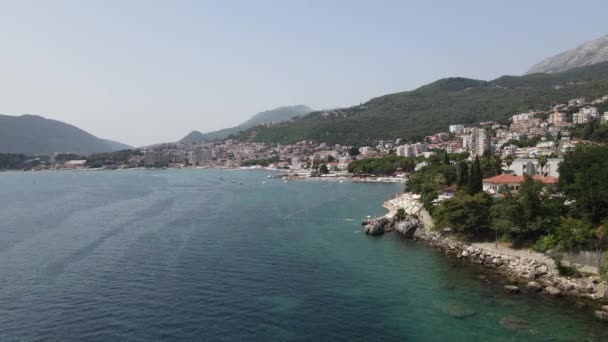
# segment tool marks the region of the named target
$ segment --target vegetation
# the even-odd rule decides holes
[[[268,158],[256,159],[246,160],[241,163],[241,166],[245,167],[252,166],[262,166],[266,167],[270,165],[271,164],[278,162],[279,160],[278,156],[273,156]]]
[[[403,138],[407,141],[419,136],[431,134],[445,129],[452,123],[473,124],[482,121],[503,121],[511,115],[532,109],[545,110],[552,105],[566,102],[572,98],[584,96],[589,97],[599,97],[608,93],[608,61],[555,74],[536,74],[521,76],[505,76],[489,82],[462,78],[449,78],[440,80],[411,91],[396,93],[379,97],[357,106],[324,112],[314,112],[294,120],[267,127],[261,126],[254,127],[237,135],[237,139],[264,142],[291,143],[307,139],[325,142],[332,144],[337,143],[349,145],[360,144],[369,144],[373,141],[388,138]]]
[[[90,155],[86,160],[89,167],[97,168],[110,165],[127,164],[130,158],[134,156],[141,156],[144,154],[139,150],[132,150],[123,150],[115,152],[105,153],[98,153]]]
[[[461,161],[456,165],[456,183],[460,191],[454,198],[444,200],[435,206],[430,201],[430,209],[438,228],[451,228],[455,233],[471,239],[486,239],[496,234],[518,246],[530,246],[540,252],[556,249],[608,249],[608,146],[584,145],[567,155],[560,167],[560,182],[558,186],[548,186],[529,177],[521,184],[517,194],[512,194],[507,188],[501,189],[502,196],[492,199],[479,192],[470,177],[476,177],[477,161],[471,164]],[[425,170],[415,177],[424,179],[428,182],[411,188],[424,196],[425,189],[432,186],[432,178],[422,176],[431,171]],[[479,165],[484,164],[483,157]]]
[[[413,158],[403,157],[392,155],[379,158],[367,158],[354,161],[349,164],[348,171],[355,174],[364,175],[391,175],[398,171],[404,171],[409,172],[414,170],[415,166],[415,162]]]
[[[0,153],[0,170],[13,170],[24,169],[28,167],[27,161],[32,158],[26,155],[22,154],[12,154]]]
[[[604,143],[608,143],[608,125],[604,124],[603,126],[599,121],[595,120],[585,124],[577,125],[573,128],[572,133],[573,137],[591,141]]]
[[[69,151],[81,155],[86,155],[97,152],[112,151],[129,148],[129,146],[115,142],[98,138],[80,129],[65,123],[59,121],[46,119],[42,117],[34,115],[24,115],[18,116],[0,115],[0,150],[9,153],[32,155],[41,154],[51,155],[56,152],[65,152]]]

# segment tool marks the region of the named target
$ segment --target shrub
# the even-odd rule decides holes
[[[559,243],[559,239],[553,234],[549,234],[547,235],[541,236],[535,243],[532,248],[536,251],[539,252],[543,253],[554,248]]]

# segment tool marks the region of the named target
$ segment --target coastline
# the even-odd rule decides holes
[[[559,274],[558,268],[554,260],[544,254],[528,250],[520,250],[492,243],[471,243],[459,240],[442,234],[434,230],[431,218],[416,196],[410,193],[404,193],[384,202],[382,206],[389,212],[381,218],[371,219],[375,222],[390,222],[395,214],[398,208],[403,208],[407,214],[417,218],[419,222],[418,227],[413,234],[406,235],[399,229],[393,230],[414,240],[433,248],[446,255],[467,262],[479,265],[503,277],[509,283],[503,287],[506,292],[516,295],[524,291],[546,295],[553,298],[560,298],[570,300],[578,307],[587,306],[594,308],[595,318],[608,323],[608,283],[600,278],[596,267],[595,274],[587,274],[579,278],[566,277]],[[593,271],[592,267],[563,262],[580,270]]]

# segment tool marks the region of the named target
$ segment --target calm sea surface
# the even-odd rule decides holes
[[[0,173],[0,341],[177,341],[181,340],[230,341],[608,341],[608,326],[594,322],[590,309],[577,309],[566,301],[551,300],[543,296],[510,296],[503,293],[500,281],[480,281],[482,269],[445,257],[430,248],[389,235],[374,239],[361,234],[360,219],[365,216],[384,213],[380,203],[402,189],[400,185],[299,182],[284,183],[267,177],[266,171],[181,170],[82,172]]]

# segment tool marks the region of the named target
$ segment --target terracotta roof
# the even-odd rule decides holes
[[[524,181],[524,177],[522,176],[516,176],[509,174],[502,174],[492,177],[483,179],[483,182],[487,183],[498,184],[520,183]]]
[[[558,182],[558,178],[550,176],[543,176],[537,175],[532,177],[534,178],[532,179],[540,181],[546,184],[557,184]]]
[[[526,179],[522,176],[517,176],[509,174],[502,174],[492,177],[483,179],[483,183],[500,184],[506,184],[521,183]],[[535,180],[543,182],[545,184],[554,184],[558,183],[558,179],[556,177],[535,175],[535,176],[531,177]]]

